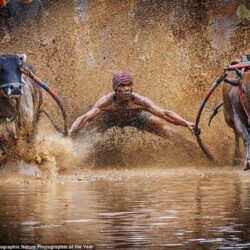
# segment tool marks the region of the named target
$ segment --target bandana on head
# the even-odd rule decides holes
[[[133,79],[131,75],[129,74],[131,73],[126,72],[121,70],[121,71],[116,72],[113,76],[112,82],[113,84],[113,90],[115,91],[120,84],[124,82],[133,82]]]

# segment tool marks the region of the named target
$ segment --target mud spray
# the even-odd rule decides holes
[[[130,70],[134,77],[134,91],[153,99],[159,106],[174,110],[190,121],[194,121],[201,98],[231,59],[239,57],[249,46],[249,6],[241,1],[203,1],[195,0],[139,1],[133,0],[117,1],[69,1],[45,1],[45,24],[43,28],[48,44],[44,46],[40,45],[35,31],[29,34],[24,33],[13,39],[11,45],[1,45],[1,51],[7,53],[26,53],[37,74],[54,88],[62,98],[69,118],[69,126],[74,119],[89,109],[98,98],[111,91],[111,79],[114,72],[120,69]],[[36,143],[35,167],[54,173],[75,168],[114,166],[118,167],[163,166],[161,167],[206,163],[206,159],[196,145],[195,140],[186,129],[169,125],[169,141],[128,127],[124,130],[113,128],[103,136],[79,137],[73,140],[65,138],[55,133],[46,120],[40,127]],[[216,154],[221,163],[230,163],[233,146],[233,136],[221,117],[208,133],[203,133],[203,137]],[[62,123],[59,110],[48,95],[44,94],[45,106],[59,124]],[[218,90],[217,97],[221,99],[221,94]]]

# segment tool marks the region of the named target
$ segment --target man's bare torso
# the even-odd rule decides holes
[[[147,109],[148,105],[146,103],[146,98],[136,93],[132,93],[130,99],[125,101],[120,102],[116,97],[116,96],[114,92],[111,92],[103,97],[96,103],[100,109],[101,108],[104,111],[109,111],[107,110],[114,111],[118,111],[122,110],[123,112],[127,110],[134,110],[143,109]]]
[[[117,99],[115,93],[111,92],[100,99],[96,104],[97,107],[101,109],[103,119],[105,123],[109,123],[113,125],[117,124],[119,126],[124,126],[136,123],[143,123],[149,118],[150,114],[147,110],[148,110],[145,99],[146,98],[136,93],[132,93],[131,98],[128,100],[121,102]]]

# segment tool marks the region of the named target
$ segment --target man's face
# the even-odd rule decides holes
[[[131,98],[133,86],[133,83],[129,81],[125,82],[123,82],[117,87],[116,91],[117,97],[121,100],[129,100]]]

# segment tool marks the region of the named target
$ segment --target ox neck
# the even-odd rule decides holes
[[[238,88],[238,94],[240,102],[241,105],[244,110],[246,117],[247,115],[248,120],[248,124],[250,127],[250,114],[249,109],[250,111],[249,103],[245,100],[244,100],[245,98],[243,97],[242,90],[241,88]]]
[[[17,100],[15,99],[11,99],[4,96],[0,96],[0,118],[4,118],[13,119],[11,118],[16,117],[17,111]]]

